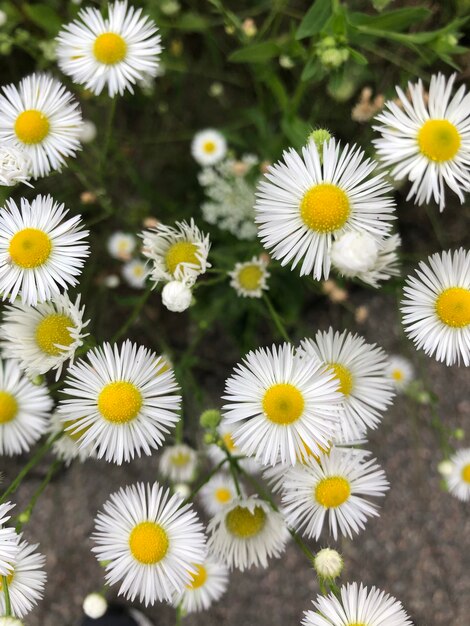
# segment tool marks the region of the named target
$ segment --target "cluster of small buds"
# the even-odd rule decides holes
[[[330,36],[328,36],[321,39],[316,48],[316,52],[322,66],[326,69],[330,70],[339,68],[342,65],[348,60],[350,53],[347,47],[345,47],[341,41]]]

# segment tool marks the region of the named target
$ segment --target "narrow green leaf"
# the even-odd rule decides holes
[[[318,33],[322,30],[332,15],[331,0],[315,0],[311,7],[303,19],[296,33],[296,39],[300,40],[304,38],[309,37]]]
[[[54,35],[58,33],[62,24],[61,18],[53,8],[45,4],[24,4],[22,8],[30,20],[49,34]]]
[[[262,63],[270,59],[279,55],[280,49],[276,43],[267,41],[250,45],[235,51],[229,57],[229,61],[236,63]]]
[[[395,10],[379,15],[371,15],[359,12],[355,13],[349,13],[348,18],[351,25],[356,26],[366,26],[374,29],[394,31],[397,32],[405,30],[415,23],[423,21],[431,15],[431,11],[423,7],[409,7]]]

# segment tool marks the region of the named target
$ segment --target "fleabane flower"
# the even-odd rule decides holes
[[[45,373],[52,369],[57,370],[56,380],[59,378],[63,365],[68,360],[73,361],[74,354],[79,347],[83,345],[83,340],[88,334],[83,332],[89,321],[83,321],[84,307],[80,307],[80,295],[76,298],[75,303],[71,301],[67,294],[61,294],[53,297],[50,301],[32,306],[16,301],[11,305],[5,307],[2,321],[0,325],[0,342],[4,355],[18,360],[22,367],[31,378]]]
[[[227,589],[228,583],[228,570],[227,566],[209,554],[202,564],[194,564],[196,571],[192,576],[191,582],[186,585],[183,592],[175,595],[173,602],[174,607],[180,606],[185,613],[189,613],[198,612],[209,609],[212,604],[220,599]]]
[[[470,252],[461,248],[457,250],[433,254],[424,262],[420,262],[415,276],[409,276],[406,280],[401,308],[405,332],[413,341],[418,349],[423,349],[426,354],[435,357],[437,361],[445,362],[447,366],[462,362],[466,366],[470,366]]]
[[[401,392],[405,390],[414,378],[414,368],[409,360],[399,355],[393,355],[389,357],[386,368],[386,372],[388,376],[392,381],[397,391]]]
[[[225,138],[219,131],[212,129],[206,129],[196,133],[191,144],[191,154],[198,164],[204,166],[208,166],[216,164],[224,158],[227,152],[227,146]]]
[[[177,444],[177,445],[165,447],[159,458],[159,469],[162,476],[175,483],[182,482],[189,482],[193,480],[198,461],[197,452],[186,444]]]
[[[76,284],[89,251],[89,247],[85,240],[89,232],[81,228],[81,215],[65,219],[68,212],[63,204],[59,204],[50,197],[38,195],[31,203],[22,197],[20,210],[12,199],[7,200],[6,206],[0,213],[0,291],[3,300],[9,299],[13,303],[19,294],[25,305],[35,305],[46,301],[59,294],[61,288],[65,291]]]
[[[174,228],[160,223],[156,228],[142,232],[143,246],[143,254],[152,262],[148,272],[156,286],[159,282],[167,283],[175,280],[183,282],[191,288],[198,276],[204,273],[211,266],[207,259],[210,247],[209,236],[204,234],[195,224],[193,219],[189,222],[177,222]]]
[[[129,7],[126,0],[122,2],[118,1],[108,5],[107,18],[103,17],[99,9],[87,7],[79,12],[77,19],[65,26],[57,36],[57,58],[60,69],[74,81],[98,95],[106,88],[110,97],[114,97],[118,92],[121,96],[127,90],[133,93],[133,86],[142,79],[155,77],[158,71],[161,49],[161,38],[154,22],[149,18],[142,15],[142,9]]]
[[[232,477],[224,473],[219,472],[201,489],[200,496],[204,507],[208,514],[213,516],[222,511],[225,507],[233,502],[237,498],[237,494]]]
[[[225,449],[234,457],[236,457],[239,464],[244,470],[250,473],[255,473],[260,470],[260,464],[255,458],[246,456],[239,446],[235,442],[234,437],[234,433],[238,425],[235,423],[228,423],[223,416],[217,429],[220,439],[220,445],[215,443],[208,446],[208,455],[214,464],[218,464],[227,457]]]
[[[117,231],[109,237],[107,244],[107,249],[110,255],[114,258],[125,261],[129,260],[136,246],[136,239],[133,234]]]
[[[377,165],[369,159],[365,159],[363,150],[355,146],[342,147],[332,139],[323,145],[322,160],[314,142],[310,140],[299,155],[293,148],[283,153],[283,160],[269,167],[265,176],[258,185],[255,211],[259,237],[272,256],[284,265],[291,264],[293,269],[301,262],[300,275],[312,274],[314,279],[328,278],[331,264],[330,252],[333,241],[346,232],[365,232],[380,238],[389,234],[395,206],[392,197],[387,195],[392,189],[381,174],[370,177]]]
[[[282,515],[278,512],[273,510],[266,502],[252,495],[248,498],[238,498],[214,516],[208,526],[209,539],[208,546],[212,553],[226,563],[230,569],[236,568],[242,571],[253,566],[267,568],[269,558],[279,558],[284,551],[289,534]]]
[[[369,501],[368,496],[383,497],[388,489],[388,483],[382,469],[375,463],[375,459],[369,460],[359,457],[352,452],[333,450],[328,454],[321,455],[320,463],[314,459],[307,463],[297,465],[286,471],[282,489],[282,497],[283,509],[287,524],[310,538],[319,539],[327,518],[329,530],[335,541],[339,534],[351,538],[363,530],[369,517],[378,515],[376,504]]]
[[[298,353],[300,357],[315,358],[321,362],[324,369],[332,373],[340,391],[343,395],[343,411],[341,415],[341,429],[343,440],[362,438],[366,428],[377,428],[383,413],[391,403],[394,395],[393,386],[386,373],[387,359],[385,352],[378,346],[366,343],[364,339],[347,331],[340,333],[331,328],[326,332],[318,331],[314,339],[304,339],[301,343]]]
[[[141,289],[145,288],[148,271],[146,262],[140,259],[134,259],[122,265],[122,275],[128,285],[136,289]]]
[[[463,84],[452,97],[455,74],[448,79],[441,73],[431,78],[427,103],[425,102],[423,85],[421,79],[417,84],[408,83],[410,98],[406,96],[400,88],[396,88],[402,107],[391,101],[385,103],[386,109],[376,119],[379,124],[373,127],[383,136],[374,141],[378,156],[386,167],[391,168],[391,176],[398,180],[406,178],[412,183],[407,199],[415,197],[415,204],[429,203],[432,197],[443,211],[445,204],[445,188],[449,187],[464,203],[464,192],[470,191],[470,98]]]
[[[68,466],[76,459],[83,462],[90,458],[95,458],[96,456],[91,445],[84,447],[80,445],[80,437],[86,432],[87,428],[78,431],[74,428],[75,420],[68,420],[64,422],[59,413],[56,411],[52,414],[48,430],[53,438],[61,433],[61,436],[53,443],[52,450],[55,455]]]
[[[232,271],[228,272],[231,279],[230,284],[235,290],[238,296],[246,298],[261,298],[264,291],[268,290],[267,280],[270,275],[267,269],[267,262],[263,258],[254,256],[250,261],[237,263]]]
[[[353,582],[342,586],[339,591],[340,597],[332,593],[328,595],[319,595],[314,603],[315,611],[305,611],[302,626],[413,626],[401,603],[392,596],[374,587],[369,589],[361,584]]]
[[[0,143],[20,149],[25,153],[29,161],[29,172],[35,178],[44,177],[54,170],[60,171],[67,157],[74,157],[80,148],[80,135],[82,127],[82,118],[78,103],[60,82],[44,74],[32,74],[21,81],[18,87],[12,84],[3,87],[0,97]]]
[[[180,396],[175,394],[179,389],[172,370],[161,371],[161,359],[147,348],[125,341],[121,346],[105,344],[88,352],[86,359],[80,359],[69,368],[62,393],[67,397],[60,401],[58,410],[67,430],[74,434],[81,433],[79,439],[80,448],[91,447],[98,457],[120,464],[142,454],[149,455],[162,445],[165,436],[179,419]]]
[[[121,583],[118,593],[133,601],[137,597],[147,605],[160,601],[171,601],[175,594],[181,593],[197,573],[196,564],[202,564],[206,555],[203,528],[191,506],[183,504],[183,499],[177,495],[170,496],[169,490],[164,490],[158,483],[148,484],[139,483],[122,489],[110,496],[97,516],[95,522],[95,531],[92,538],[96,546],[93,551],[99,561],[106,561],[106,580],[109,585]]]
[[[450,459],[451,469],[449,465],[449,471],[445,478],[445,479],[449,492],[460,500],[465,502],[470,500],[470,449],[462,449],[453,454]]]
[[[10,502],[0,503],[0,576],[9,576],[13,569],[13,563],[19,551],[19,537],[13,527],[6,526],[6,524],[11,518],[10,512],[15,506]]]
[[[31,165],[29,157],[24,150],[18,148],[11,145],[2,145],[0,148],[0,186],[14,186],[21,183],[31,186],[28,182],[31,176],[30,169]]]
[[[44,384],[35,385],[24,375],[16,361],[8,359],[9,360],[0,360],[0,455],[12,456],[29,450],[46,431],[48,424],[48,417],[53,404],[52,400],[49,396],[47,388]]]
[[[234,425],[233,440],[247,456],[253,456],[264,465],[273,465],[279,462],[295,464],[306,444],[315,453],[327,446],[339,425],[342,395],[338,390],[338,383],[316,358],[302,358],[295,354],[292,346],[286,343],[271,349],[259,349],[249,353],[226,382],[224,399],[228,401],[224,408],[224,420]]]

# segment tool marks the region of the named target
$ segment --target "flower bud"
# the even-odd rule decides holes
[[[83,609],[86,616],[92,619],[98,619],[102,617],[106,612],[108,607],[106,599],[102,595],[98,593],[92,593],[87,595],[83,602]]]
[[[215,429],[219,425],[221,418],[221,414],[219,410],[215,409],[210,409],[203,412],[200,417],[200,424],[203,428],[210,429]]]
[[[328,548],[322,548],[316,555],[314,559],[314,567],[319,577],[326,579],[336,579],[342,572],[344,563],[342,557],[336,550]]]

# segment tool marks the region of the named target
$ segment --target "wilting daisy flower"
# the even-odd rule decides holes
[[[43,435],[47,428],[48,422],[47,418],[53,403],[44,384],[35,385],[22,373],[17,362],[13,360],[0,360],[0,455],[12,456],[29,450],[32,445]]]
[[[88,244],[83,241],[89,233],[81,228],[81,216],[75,216],[63,221],[69,210],[64,210],[64,205],[56,203],[51,197],[38,195],[30,204],[26,199],[21,198],[21,211],[12,199],[7,200],[6,207],[0,213],[0,291],[3,300],[8,299],[13,302],[19,293],[24,304],[32,305],[49,300],[59,293],[60,288],[67,290],[69,286],[76,285],[89,249]]]
[[[197,452],[186,444],[177,444],[177,445],[165,447],[160,456],[159,463],[159,470],[163,477],[168,479],[173,482],[190,482],[194,477],[198,459]]]
[[[142,9],[129,8],[127,1],[108,4],[108,17],[104,19],[99,9],[86,7],[79,12],[77,19],[64,27],[57,37],[57,57],[59,66],[63,72],[71,77],[74,82],[83,85],[98,96],[106,86],[109,96],[114,97],[118,92],[121,96],[127,88],[133,94],[133,86],[142,79],[156,76],[159,64],[159,56],[161,52],[161,38],[154,22],[146,16],[142,16]]]
[[[2,145],[0,148],[0,186],[14,186],[21,183],[31,186],[28,182],[31,176],[30,169],[30,159],[24,150],[8,145]]]
[[[12,613],[16,616],[22,618],[30,612],[42,597],[46,578],[44,567],[46,558],[42,555],[34,551],[38,548],[38,544],[29,544],[25,541],[21,541],[22,535],[19,535],[19,550],[13,562],[13,569],[7,577],[8,589],[10,598]],[[0,613],[5,613],[5,603],[2,580],[0,578]]]
[[[226,459],[226,454],[223,448],[227,450],[232,456],[236,457],[239,464],[245,471],[252,473],[259,471],[260,465],[256,459],[251,457],[246,457],[244,453],[234,440],[234,435],[237,425],[232,423],[228,423],[223,417],[217,429],[223,446],[222,448],[216,444],[211,444],[208,448],[208,454],[214,464],[219,464],[222,460]]]
[[[87,447],[80,447],[80,438],[88,428],[76,431],[74,427],[75,425],[75,420],[68,420],[64,422],[60,415],[55,411],[52,416],[48,429],[52,436],[62,433],[61,437],[54,442],[52,449],[55,455],[67,465],[76,459],[83,462],[90,458],[96,457],[91,445]]]
[[[343,396],[343,411],[341,417],[341,429],[344,440],[362,438],[366,428],[376,428],[381,420],[381,415],[391,403],[393,398],[393,386],[386,373],[387,361],[384,351],[375,345],[366,343],[363,338],[346,331],[339,333],[330,328],[327,332],[318,331],[314,339],[303,339],[298,354],[309,359],[317,358],[326,370],[332,372]]]
[[[176,222],[176,228],[160,224],[154,229],[143,232],[143,253],[153,263],[149,274],[156,286],[160,281],[167,282],[176,280],[185,282],[188,286],[192,286],[199,275],[203,274],[210,265],[207,261],[210,246],[209,237],[198,229],[192,218],[190,222]]]
[[[470,449],[463,449],[457,451],[451,458],[452,470],[445,478],[449,492],[460,500],[465,501],[470,500]]]
[[[414,378],[414,369],[409,360],[401,356],[395,355],[389,356],[386,372],[388,376],[392,381],[397,391],[404,391],[406,388]]]
[[[136,238],[131,234],[117,231],[109,237],[107,244],[107,248],[110,255],[114,258],[121,260],[129,260],[136,246]]]
[[[16,533],[15,529],[11,527],[5,527],[5,524],[10,520],[11,516],[9,513],[15,506],[9,502],[0,504],[0,576],[9,576],[13,569],[12,563],[13,563],[19,551],[19,537]]]
[[[73,304],[67,294],[54,296],[50,301],[32,306],[17,302],[6,307],[0,327],[0,340],[4,355],[10,358],[16,358],[31,378],[45,373],[52,369],[57,369],[56,379],[58,379],[65,361],[72,360],[77,349],[83,345],[83,338],[88,335],[82,331],[88,325],[89,320],[83,322],[84,307],[80,308],[80,295]]]
[[[78,104],[62,84],[49,76],[41,74],[34,74],[23,79],[17,88],[14,84],[2,87],[3,95],[0,95],[0,142],[21,149],[29,157],[31,174],[35,178],[46,176],[52,170],[60,170],[65,163],[67,157],[73,157],[80,148],[80,136],[82,125],[82,118]]]
[[[237,494],[232,477],[224,473],[218,473],[200,490],[200,495],[205,509],[209,515],[215,515],[218,513],[237,498]]]
[[[263,258],[254,256],[250,261],[236,264],[233,270],[228,273],[231,279],[230,285],[236,290],[238,296],[252,298],[261,298],[264,291],[268,290],[267,280],[270,275],[267,269],[267,263]]]
[[[173,602],[174,607],[181,606],[182,610],[186,613],[198,612],[203,610],[207,610],[212,604],[220,599],[227,589],[228,581],[228,570],[225,564],[221,563],[212,556],[208,555],[202,564],[194,564],[196,571],[192,576],[191,582],[187,584],[183,592],[175,595]]]
[[[402,107],[393,102],[387,102],[385,111],[375,118],[381,124],[374,127],[383,137],[374,141],[378,154],[384,165],[391,168],[392,177],[399,180],[405,178],[413,183],[407,199],[414,197],[417,204],[429,203],[432,197],[443,211],[445,204],[445,187],[448,186],[464,203],[464,192],[470,191],[470,98],[466,94],[464,85],[451,97],[455,74],[448,80],[441,74],[431,76],[428,103],[425,102],[423,86],[421,80],[416,84],[408,83],[411,102],[400,88],[396,88]]]
[[[175,394],[178,387],[172,370],[159,371],[159,357],[149,350],[127,341],[120,346],[104,343],[102,347],[96,348],[87,353],[87,361],[81,358],[69,368],[63,392],[69,398],[61,400],[58,409],[64,423],[73,420],[66,430],[76,434],[82,431],[79,441],[81,449],[92,446],[98,457],[120,464],[144,453],[148,455],[161,446],[165,436],[179,419],[180,396]]]
[[[376,163],[364,157],[364,152],[359,148],[346,145],[343,149],[332,139],[323,145],[323,160],[312,140],[302,150],[302,156],[292,149],[283,154],[284,161],[269,167],[264,179],[259,183],[255,209],[260,238],[264,246],[271,251],[272,256],[284,265],[291,263],[293,269],[301,262],[300,275],[312,273],[314,279],[328,278],[331,264],[330,253],[333,240],[345,232],[366,232],[378,237],[384,237],[390,232],[394,209],[394,200],[386,194],[392,189],[384,180],[384,174],[368,177],[376,169]]]
[[[327,446],[338,427],[342,396],[339,392],[337,382],[317,359],[300,357],[294,354],[294,348],[287,343],[276,348],[251,351],[226,382],[224,399],[230,402],[224,406],[226,422],[236,425],[233,435],[235,442],[247,456],[254,456],[264,465],[273,465],[278,462],[295,464],[306,444],[315,453]]]
[[[416,276],[408,276],[404,289],[404,297],[401,308],[405,332],[414,342],[418,349],[423,349],[427,355],[435,357],[437,361],[445,361],[446,365],[463,362],[466,366],[470,366],[470,252],[461,248],[456,251],[447,251],[429,256],[427,263],[420,261]]]
[[[139,259],[134,259],[123,265],[122,270],[122,275],[127,283],[132,287],[136,289],[143,289],[145,286],[148,274],[147,263]]]
[[[301,626],[413,626],[401,603],[393,597],[374,587],[369,590],[361,584],[358,588],[357,583],[349,583],[340,587],[340,599],[332,593],[326,596],[319,595],[313,603],[316,611],[306,611]]]
[[[268,567],[268,558],[277,558],[284,552],[288,534],[287,528],[281,514],[271,509],[270,505],[254,496],[247,498],[238,498],[214,516],[208,526],[209,537],[208,546],[215,556],[223,560],[230,569],[237,568],[242,571],[253,566]]]
[[[342,451],[332,450],[329,454],[321,455],[321,464],[314,460],[291,468],[286,472],[283,485],[283,509],[287,524],[310,538],[319,539],[327,517],[330,532],[336,541],[339,534],[353,538],[353,533],[358,533],[364,529],[368,518],[377,515],[377,505],[366,499],[367,496],[383,497],[388,488],[388,483],[382,469],[375,463],[375,459],[369,460],[362,459],[353,453],[346,454]]]
[[[203,563],[205,556],[205,540],[202,526],[190,505],[184,505],[181,497],[177,495],[170,496],[169,490],[165,490],[156,483],[152,485],[140,483],[121,489],[110,496],[95,521],[95,532],[92,538],[98,546],[92,549],[99,561],[106,561],[106,582],[110,585],[122,582],[118,593],[133,601],[137,595],[146,605],[165,600],[171,602],[173,595],[182,592],[191,582],[197,571],[194,564]]]
[[[198,164],[205,166],[213,165],[223,159],[227,151],[227,146],[225,138],[219,131],[211,129],[206,129],[195,134],[191,145],[191,154]]]

